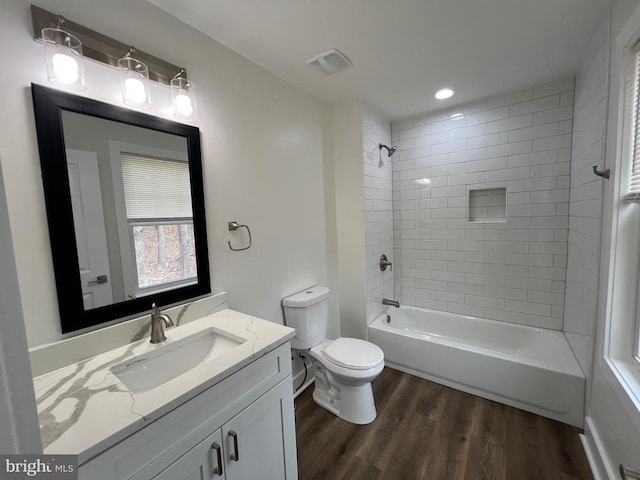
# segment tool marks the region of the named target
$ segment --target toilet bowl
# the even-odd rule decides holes
[[[371,384],[384,367],[384,354],[379,347],[363,340],[343,337],[333,340],[326,338],[327,328],[329,288],[316,286],[283,299],[283,304],[286,324],[297,331],[291,342],[292,348],[305,352],[314,359],[313,371],[315,382],[313,397],[315,402],[343,419],[356,424],[368,424],[376,418],[376,409]]]
[[[339,338],[335,340],[325,340],[318,345],[310,349],[309,354],[317,361],[314,368],[315,382],[315,388],[313,396],[315,402],[345,420],[357,424],[367,424],[372,422],[377,416],[371,383],[380,373],[384,367],[383,353],[380,348],[368,342],[351,338]]]

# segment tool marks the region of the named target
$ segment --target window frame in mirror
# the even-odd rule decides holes
[[[206,228],[204,191],[199,128],[175,122],[35,84],[31,86],[47,217],[62,333],[68,333],[120,319],[125,320],[149,310],[153,302],[161,307],[200,297],[211,293],[211,286]],[[84,309],[76,238],[74,225],[61,111],[68,111],[184,137],[187,143],[193,214],[197,275],[197,283],[154,294],[88,310]]]

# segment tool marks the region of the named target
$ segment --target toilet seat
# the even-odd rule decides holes
[[[352,338],[341,338],[335,340],[324,348],[324,353],[327,359],[338,366],[349,369],[360,370],[368,370],[374,368],[383,361],[384,357],[383,351],[377,346],[369,342],[363,340]]]
[[[358,369],[341,365],[328,356],[326,352],[327,348],[337,340],[326,339],[309,350],[311,356],[320,362],[328,371],[342,379],[343,382],[353,383],[358,384],[365,381],[371,381],[381,372],[384,367],[384,362],[383,353],[380,349],[380,360],[370,368],[362,367]],[[360,341],[378,349],[378,347],[368,342]],[[347,339],[351,341],[356,339]]]

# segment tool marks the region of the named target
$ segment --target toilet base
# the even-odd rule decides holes
[[[368,424],[374,421],[377,415],[371,384],[370,382],[360,385],[347,385],[337,381],[332,377],[327,379],[327,375],[331,376],[331,374],[318,369],[315,376],[315,388],[313,394],[313,398],[316,403],[346,421],[351,423],[363,425]]]

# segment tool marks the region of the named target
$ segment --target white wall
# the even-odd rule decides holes
[[[371,104],[363,103],[362,129],[363,133],[363,158],[365,223],[367,302],[366,311],[367,325],[386,308],[382,304],[382,298],[394,299],[394,274],[390,268],[383,272],[379,268],[381,255],[386,255],[389,261],[394,262],[392,171],[392,158],[388,157],[387,150],[378,148],[380,143],[391,147],[391,124],[383,112]]]
[[[338,260],[338,271],[340,295],[340,319],[342,336],[366,339],[366,297],[365,224],[363,191],[364,182],[362,153],[363,143],[362,137],[363,114],[361,101],[352,101],[332,108],[334,148],[336,229]]]
[[[40,453],[42,449],[29,359],[27,349],[27,344],[17,280],[17,274],[14,257],[8,214],[6,206],[2,171],[0,167],[0,273],[0,346],[0,432],[0,450],[3,454],[18,453]]]
[[[198,126],[201,130],[210,259],[214,292],[228,290],[230,307],[277,322],[283,322],[281,298],[318,282],[337,289],[328,277],[328,265],[336,260],[327,255],[327,223],[334,220],[325,208],[326,181],[333,182],[327,162],[331,161],[327,135],[331,135],[331,117],[328,107],[144,1],[132,0],[99,1],[41,0],[38,5],[88,27],[184,67],[198,87]],[[61,339],[43,196],[29,83],[46,84],[42,47],[32,40],[29,4],[26,0],[4,0],[0,6],[0,57],[5,65],[11,65],[11,75],[6,75],[2,90],[3,114],[0,132],[0,152],[19,283],[29,345],[33,346]],[[86,60],[86,96],[121,106],[117,70]],[[255,243],[249,251],[236,253],[229,250],[227,224],[231,219],[250,225]],[[170,118],[170,95],[168,89],[152,85],[153,108],[147,113]],[[333,322],[338,322],[336,302],[332,304]]]
[[[574,78],[554,82],[399,121],[392,124],[393,140],[398,146],[398,157],[393,163],[394,206],[396,239],[396,294],[401,303],[451,312],[553,329],[562,329],[566,269],[570,156]],[[469,190],[506,188],[506,221],[495,223],[469,223]]]
[[[609,21],[608,16],[600,26],[592,41],[576,79],[571,169],[567,279],[565,302],[564,332],[581,367],[586,376],[590,374],[596,316],[600,242],[603,180],[593,174],[592,167],[604,168],[604,148],[608,105]]]

